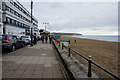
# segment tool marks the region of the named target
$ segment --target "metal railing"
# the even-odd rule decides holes
[[[91,64],[92,64],[100,69],[108,74],[114,78],[118,80],[120,80],[120,78],[111,72],[100,66],[91,60],[91,56],[88,57],[90,58],[87,58],[78,52],[71,48],[69,47],[71,46],[65,46],[62,42],[62,46],[61,44],[62,48],[63,51],[64,47],[68,48],[68,53],[69,51],[68,55],[70,58],[71,52],[72,51],[83,58],[88,61],[88,72],[87,76],[90,77],[92,77],[92,69],[91,66],[92,68]],[[59,41],[59,47],[61,43]],[[56,41],[55,37],[54,40]],[[69,43],[70,45],[70,40]],[[57,41],[57,43],[58,43],[58,42]]]
[[[72,73],[69,69],[66,63],[60,54],[60,53],[53,40],[53,44],[56,50],[59,57],[59,59],[61,63],[63,68],[64,68],[65,72],[66,76],[65,74],[67,80],[75,80],[75,78]],[[53,39],[56,41],[54,38]]]

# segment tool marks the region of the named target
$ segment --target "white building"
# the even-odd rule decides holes
[[[4,6],[2,6],[3,10],[2,8],[3,12],[3,16],[2,14],[3,19],[2,19],[4,24],[3,27],[3,33],[6,34],[18,34],[16,35],[23,34],[27,34],[25,33],[30,31],[31,23],[31,15],[29,11],[26,11],[28,10],[24,8],[23,5],[22,5],[16,0],[6,0],[6,2],[4,1],[2,5]],[[37,33],[38,35],[38,23],[37,19],[33,16],[33,33]]]
[[[0,0],[0,34],[4,33],[3,32],[3,31],[2,28],[3,30],[2,18],[2,0]]]

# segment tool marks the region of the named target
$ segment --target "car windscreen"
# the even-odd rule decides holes
[[[20,38],[29,38],[29,36],[23,36]]]

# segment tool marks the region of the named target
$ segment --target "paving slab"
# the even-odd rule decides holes
[[[56,58],[56,57],[52,44],[42,44],[40,40],[38,43],[39,44],[32,46],[34,47],[29,46],[29,45],[23,48],[17,50],[8,54],[4,55],[2,61],[3,59],[2,64],[3,62],[2,67],[3,67],[2,71],[2,74],[3,78],[27,78],[25,79],[30,78],[28,79],[33,78],[64,78],[63,74],[62,73],[61,69]]]

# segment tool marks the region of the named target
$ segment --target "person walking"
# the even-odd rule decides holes
[[[45,40],[47,44],[48,37],[46,34],[45,39]]]
[[[52,39],[52,35],[49,35],[49,43],[51,44]]]
[[[35,34],[34,32],[34,44],[37,44],[36,32]]]
[[[44,36],[43,34],[41,38],[42,42],[43,44],[44,42]]]

